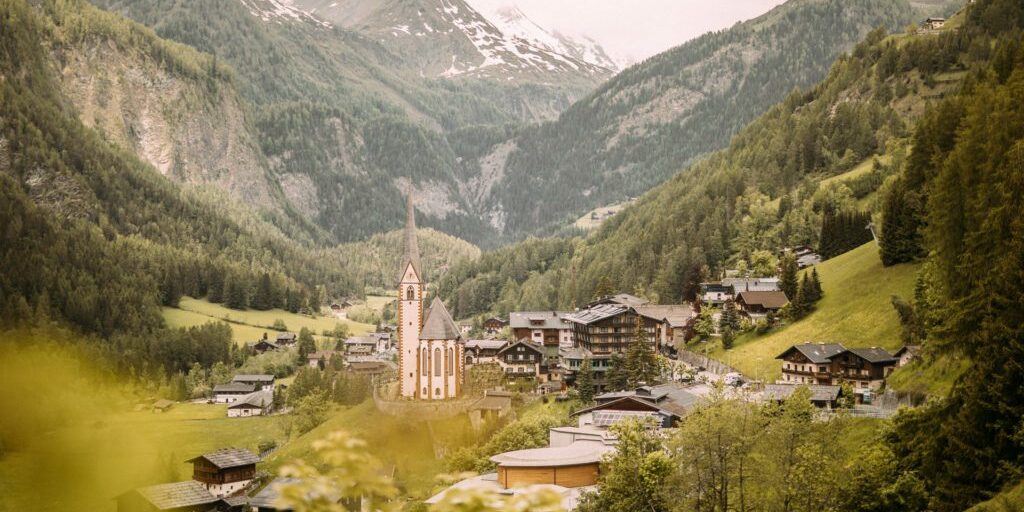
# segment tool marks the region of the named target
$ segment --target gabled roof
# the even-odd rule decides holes
[[[260,390],[244,396],[240,398],[229,406],[228,409],[243,408],[265,408],[271,405],[273,401],[273,391],[269,390]]]
[[[789,301],[784,292],[780,291],[744,291],[738,293],[738,300],[747,305],[760,305],[765,308],[774,309],[783,308]]]
[[[273,382],[275,379],[274,375],[268,374],[239,374],[234,376],[233,382]]]
[[[365,335],[363,336],[354,336],[350,337],[345,340],[345,345],[375,345],[379,342],[379,338],[375,335]]]
[[[651,301],[629,294],[622,293],[614,295],[602,297],[591,303],[591,306],[603,304],[616,304],[631,307],[639,306],[649,304]]]
[[[872,363],[877,363],[896,362],[898,358],[884,349],[876,347],[869,348],[854,348],[848,349],[848,351]]]
[[[295,333],[287,332],[277,333],[276,339],[278,342],[283,341],[293,341],[297,339],[297,335]]]
[[[508,344],[498,352],[498,355],[504,354],[506,352],[518,346],[523,346],[532,351],[538,354],[544,355],[543,349],[537,345],[530,341],[524,338],[518,341]]]
[[[331,359],[335,354],[339,354],[342,352],[331,350],[322,350],[314,352],[307,354],[307,362],[313,360],[318,361],[322,359]]]
[[[158,510],[166,510],[218,503],[220,499],[209,492],[202,483],[194,480],[187,481],[162,484],[137,489],[128,492],[136,492]]]
[[[897,350],[893,355],[898,358],[903,356],[904,354],[908,353],[912,355],[916,355],[920,354],[921,350],[921,345],[905,345]]]
[[[461,333],[454,321],[441,300],[437,297],[435,297],[426,315],[422,331],[421,330],[420,340],[457,340],[461,338]]]
[[[810,362],[818,364],[830,362],[831,358],[840,353],[846,351],[845,347],[836,343],[806,343],[798,345],[794,345],[775,358],[778,359],[784,359],[795,350],[804,355]]]
[[[495,350],[499,350],[507,344],[507,340],[493,339],[485,339],[481,340],[477,339],[478,340],[470,340],[465,343],[465,348],[468,349]]]
[[[213,452],[207,453],[186,461],[190,463],[198,460],[203,459],[209,462],[220,469],[224,469],[259,463],[259,457],[247,449],[235,448],[224,448]]]
[[[416,230],[414,201],[411,189],[407,196],[407,219],[404,232],[403,251],[397,282],[401,282],[408,267],[411,264],[419,280],[423,282],[427,281],[421,271],[420,260]]]
[[[722,285],[732,287],[735,293],[750,291],[776,291],[780,290],[780,280],[777,278],[744,278],[728,277],[721,280]]]
[[[256,391],[256,386],[252,384],[247,384],[236,382],[214,385],[213,393],[224,393],[228,392],[243,393],[250,393]]]
[[[586,325],[624,313],[631,308],[618,304],[600,304],[583,309],[566,316],[569,321]]]
[[[279,344],[268,340],[262,339],[255,342],[251,343],[251,346],[255,348],[256,347],[261,345],[265,345],[275,349],[279,348]]]
[[[249,499],[249,505],[255,508],[260,507],[271,508],[276,510],[276,502],[279,496],[278,487],[284,485],[291,485],[300,482],[298,478],[284,477],[277,477],[268,484],[256,494]]]
[[[568,312],[548,311],[542,311],[538,312],[511,312],[509,323],[512,328],[556,329],[567,329],[571,328],[570,322],[564,318],[570,314]]]

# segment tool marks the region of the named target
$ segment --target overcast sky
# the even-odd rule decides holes
[[[750,19],[766,12],[784,0],[467,0],[470,4],[479,10],[491,10],[499,6],[516,5],[540,26],[568,34],[584,34],[596,39],[616,61],[637,61],[678,45],[703,33],[728,27],[739,21]]]

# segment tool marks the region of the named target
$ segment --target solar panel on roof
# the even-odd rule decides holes
[[[595,411],[593,414],[593,422],[595,426],[603,427],[607,427],[625,419],[632,418],[638,418],[654,416],[654,412],[634,411]]]

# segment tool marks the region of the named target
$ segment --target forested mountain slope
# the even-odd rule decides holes
[[[0,232],[0,323],[57,321],[106,337],[128,333],[151,333],[161,328],[160,305],[173,305],[182,294],[223,296],[229,292],[246,303],[257,280],[264,277],[278,293],[273,302],[296,309],[308,307],[319,289],[332,296],[360,293],[350,275],[311,256],[301,245],[281,235],[272,225],[248,215],[233,215],[229,200],[217,202],[204,195],[185,192],[131,152],[114,146],[79,120],[79,99],[68,96],[80,90],[65,83],[89,48],[103,47],[129,65],[119,69],[128,75],[139,72],[135,65],[152,66],[155,74],[194,92],[197,83],[226,90],[231,85],[220,77],[212,57],[160,39],[147,29],[77,0],[41,2],[34,6],[22,0],[0,1],[0,157],[0,190],[3,196]],[[131,356],[145,358],[150,336],[129,337],[143,345]],[[185,104],[207,101],[207,96],[183,94]]]
[[[822,243],[824,219],[856,214],[862,207],[857,200],[876,190],[904,164],[913,123],[925,113],[926,106],[957,90],[968,68],[988,57],[983,52],[971,57],[954,29],[938,34],[886,36],[884,30],[875,31],[833,65],[826,79],[806,92],[795,91],[740,132],[727,149],[713,154],[652,190],[578,244],[574,259],[562,266],[532,268],[534,273],[515,280],[520,297],[537,297],[534,286],[549,290],[564,288],[564,276],[572,274],[571,290],[547,295],[543,302],[520,304],[525,307],[567,307],[573,302],[584,303],[593,295],[599,280],[608,279],[616,289],[638,292],[668,302],[692,297],[696,284],[760,250],[776,251],[780,248],[804,243],[815,247]],[[478,289],[477,281],[492,281],[489,268],[456,269],[454,275],[466,276],[441,292],[452,297]],[[510,287],[500,286],[466,301],[481,307],[468,314],[489,310]],[[842,174],[862,164],[872,169],[853,178],[820,184],[823,178]],[[874,164],[874,155],[888,155]]]
[[[822,79],[835,58],[877,27],[900,28],[913,20],[914,12],[905,0],[792,0],[762,16],[720,32],[708,34],[627,69],[561,115],[557,121],[526,130],[512,141],[513,148],[500,165],[501,180],[490,185],[486,195],[493,225],[511,238],[534,232],[538,226],[565,225],[586,210],[646,192],[701,155],[725,146],[732,135],[795,88],[804,88]],[[494,153],[506,150],[499,144]]]

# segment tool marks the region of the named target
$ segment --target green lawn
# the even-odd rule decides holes
[[[977,505],[969,509],[968,512],[1020,512],[1024,511],[1024,481],[1016,485],[1008,488],[991,499]]]
[[[155,413],[148,411],[97,414],[95,419],[50,432],[40,432],[38,440],[25,449],[0,458],[0,510],[30,510],[42,512],[75,509],[95,511],[113,511],[116,507],[113,498],[131,488],[191,478],[191,466],[184,461],[201,453],[230,446],[254,449],[262,439],[283,439],[282,417],[226,418],[226,405],[176,404],[168,413]]]
[[[788,325],[762,336],[749,333],[739,337],[733,350],[723,351],[715,341],[710,355],[735,367],[752,378],[763,378],[770,383],[781,375],[780,363],[774,358],[791,345],[807,342],[838,342],[850,347],[867,347],[878,346],[893,350],[901,346],[899,321],[889,299],[894,294],[909,298],[912,294],[918,264],[908,264],[886,267],[882,266],[876,245],[872,242],[818,265],[824,296],[813,313],[801,321]],[[692,346],[698,352],[702,347]]]
[[[969,368],[969,361],[965,358],[947,355],[939,357],[934,360],[919,360],[896,370],[886,381],[888,387],[900,391],[913,392],[938,396],[947,396],[957,378]]]
[[[382,312],[384,308],[387,304],[395,301],[397,299],[393,296],[379,296],[369,295],[366,299],[366,306],[369,308],[378,312]]]
[[[281,319],[290,331],[296,332],[306,326],[319,336],[325,330],[333,330],[338,323],[346,324],[353,335],[365,334],[374,331],[374,326],[327,316],[312,317],[277,309],[266,311],[247,310],[243,311],[233,310],[221,305],[211,303],[205,300],[183,297],[178,308],[163,308],[164,317],[170,327],[186,327],[204,324],[213,321],[227,321],[233,330],[233,338],[236,343],[241,344],[260,339],[265,332],[272,338],[277,333],[271,328],[276,320]]]

